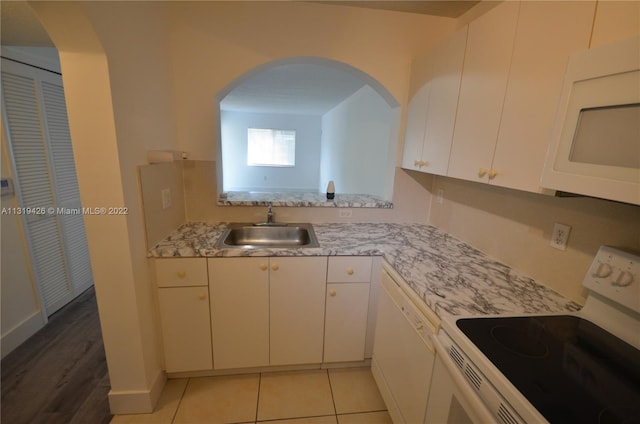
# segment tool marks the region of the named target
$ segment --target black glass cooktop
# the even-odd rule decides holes
[[[469,318],[456,320],[457,325],[461,330],[550,423],[597,423],[602,424],[625,423],[640,423],[640,351],[632,346],[590,322],[576,316],[538,316],[532,317]]]

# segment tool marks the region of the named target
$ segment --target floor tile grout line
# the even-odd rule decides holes
[[[178,404],[174,412],[171,420],[171,424],[174,424],[175,420],[177,417],[178,412],[189,384],[190,384],[192,378],[187,378],[187,381],[184,388],[183,389],[179,399]]]
[[[331,382],[331,379],[329,373],[329,369],[326,369],[326,372],[330,390],[332,401],[334,413],[335,416],[336,414],[336,422],[337,420],[337,411],[333,389]]]
[[[259,408],[261,383],[262,377],[262,372],[259,373],[258,386],[258,390],[256,402],[255,421],[253,421],[257,423],[258,421]]]
[[[317,415],[301,416],[282,418],[273,418],[260,421],[256,421],[257,424],[273,422],[287,421],[294,420],[298,420],[311,418],[332,417],[336,417],[337,420],[337,414],[324,414],[322,415]]]

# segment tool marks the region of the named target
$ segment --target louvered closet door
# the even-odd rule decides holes
[[[14,177],[19,207],[26,208],[56,209],[60,207],[80,207],[78,190],[61,80],[59,75],[2,59],[2,94],[3,116],[14,172]],[[23,214],[32,264],[47,317],[59,309],[92,283],[92,278],[82,215],[60,215],[48,212],[44,214]]]
[[[82,208],[68,123],[64,93],[61,82],[53,82],[41,80],[49,152],[51,159],[56,205],[65,209],[78,210]],[[79,214],[64,214],[59,216],[62,227],[63,241],[70,270],[69,272],[75,293],[78,294],[93,284],[91,268],[83,216]],[[56,77],[61,78],[53,73],[49,78]]]

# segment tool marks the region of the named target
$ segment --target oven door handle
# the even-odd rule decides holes
[[[437,355],[441,356],[441,361],[447,370],[454,384],[461,393],[464,398],[458,400],[463,402],[463,407],[468,407],[474,415],[472,418],[474,422],[483,423],[498,423],[495,417],[490,411],[476,392],[472,390],[469,384],[464,378],[461,370],[456,366],[445,348],[438,339],[437,335],[431,334],[430,337],[436,349]]]

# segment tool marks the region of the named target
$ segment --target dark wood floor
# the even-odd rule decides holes
[[[107,395],[110,388],[103,343],[99,323],[94,289],[92,287],[52,316],[46,326],[1,361],[1,422],[9,424],[36,423],[59,424],[92,424],[109,423],[111,419]]]

